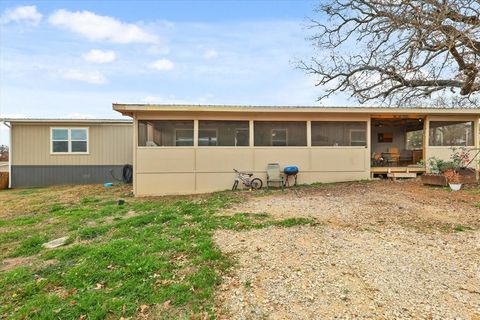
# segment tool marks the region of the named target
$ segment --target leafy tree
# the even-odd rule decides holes
[[[474,108],[478,106],[478,93],[480,89],[479,71],[480,67],[480,0],[326,0],[321,2],[316,11],[323,19],[311,19],[310,27],[314,34],[311,39],[320,52],[310,61],[300,61],[300,68],[318,77],[318,86],[325,88],[325,93],[318,98],[320,100],[338,92],[347,92],[361,103],[370,102],[379,102],[391,105],[448,105]]]

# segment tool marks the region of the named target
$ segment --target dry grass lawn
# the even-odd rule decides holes
[[[411,318],[438,319],[480,319],[480,188],[471,187],[455,193],[445,188],[426,187],[415,181],[396,182],[376,181],[303,186],[282,191],[224,192],[206,195],[137,199],[132,197],[130,186],[118,185],[111,188],[91,185],[0,191],[0,318],[28,319],[185,319],[316,319],[345,318],[388,319]],[[66,245],[55,249],[44,249],[42,243],[64,236],[68,237]],[[117,199],[125,199],[125,205],[117,205]]]

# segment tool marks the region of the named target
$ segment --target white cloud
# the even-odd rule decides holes
[[[172,70],[174,67],[174,63],[171,61],[167,59],[160,59],[150,64],[150,67],[157,70],[164,71]]]
[[[81,35],[92,41],[106,41],[123,44],[134,43],[153,43],[157,42],[156,36],[152,35],[135,24],[125,23],[118,20],[112,17],[98,15],[92,12],[86,11],[71,12],[66,10],[61,9],[53,13],[49,18],[49,22],[53,25],[58,27],[62,27],[73,32]]]
[[[104,75],[98,71],[88,71],[73,69],[69,70],[67,70],[63,72],[62,77],[67,80],[73,80],[85,82],[92,84],[104,84],[108,82],[108,81]]]
[[[11,9],[9,8],[4,11],[0,19],[1,23],[6,24],[10,22],[18,22],[16,23],[22,22],[26,23],[30,25],[37,26],[40,22],[42,18],[42,13],[38,12],[36,6],[32,5],[33,6],[21,6]]]
[[[211,49],[207,50],[204,54],[204,58],[207,59],[212,59],[218,57],[218,53],[217,51],[213,49]]]
[[[91,50],[87,53],[83,55],[83,57],[86,61],[96,63],[100,63],[100,64],[112,62],[116,59],[116,55],[114,51],[108,50],[110,51],[104,51],[96,49],[92,49],[94,50]]]

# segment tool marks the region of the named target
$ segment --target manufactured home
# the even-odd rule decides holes
[[[200,193],[230,189],[234,178],[233,169],[251,172],[265,181],[266,177],[266,168],[269,163],[279,163],[281,167],[299,166],[298,183],[332,182],[367,179],[375,176],[396,173],[420,174],[426,171],[424,161],[432,157],[448,160],[452,152],[452,147],[463,146],[473,150],[478,147],[480,109],[380,108],[350,107],[279,107],[171,105],[113,104],[113,109],[133,119],[133,188],[136,196]]]
[[[37,187],[61,184],[78,184],[101,183],[114,180],[113,176],[121,179],[123,166],[132,163],[132,142],[133,130],[132,120],[90,119],[1,119],[10,129],[10,154],[8,166],[10,174],[9,186],[14,188],[19,187]]]

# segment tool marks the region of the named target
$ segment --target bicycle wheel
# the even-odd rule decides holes
[[[263,185],[263,184],[262,180],[258,178],[254,178],[254,180],[253,178],[250,185],[252,189],[257,190],[261,189]]]
[[[232,191],[235,191],[237,189],[238,185],[238,180],[235,180],[233,186],[232,187]]]

